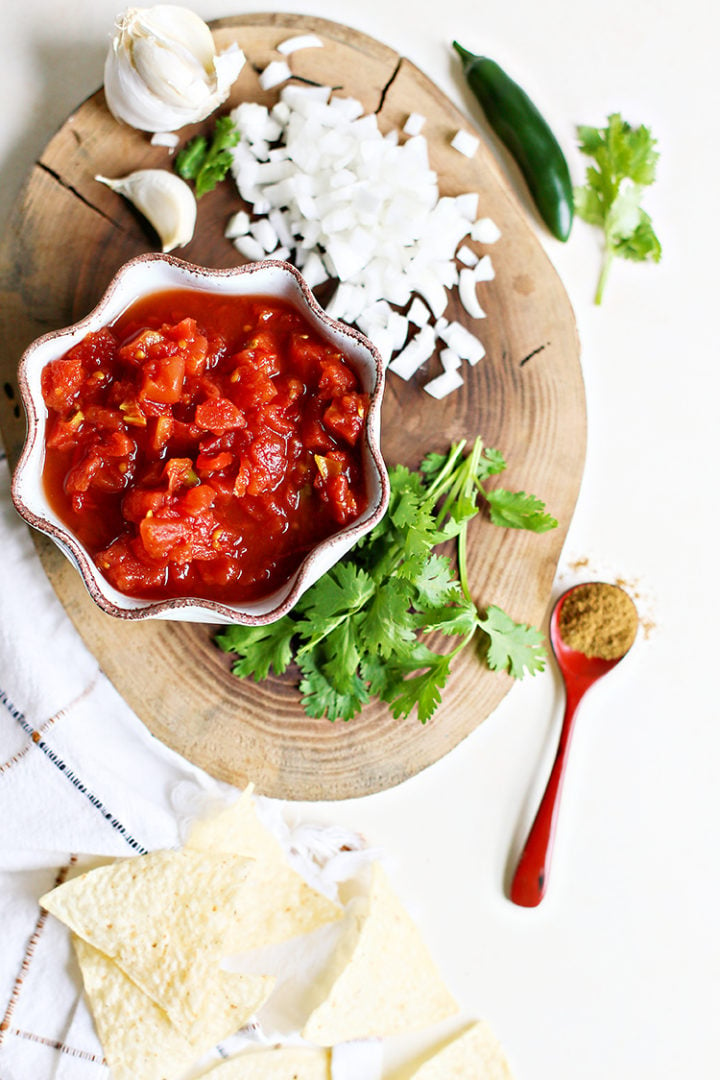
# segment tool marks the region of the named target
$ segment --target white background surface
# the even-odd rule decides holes
[[[515,687],[494,715],[444,760],[401,787],[363,800],[299,808],[302,813],[353,825],[391,853],[395,882],[417,917],[450,986],[468,1014],[487,1017],[506,1048],[518,1080],[696,1080],[718,1076],[717,1018],[720,1011],[720,939],[718,934],[720,710],[716,701],[717,394],[720,382],[717,331],[718,180],[717,80],[712,71],[718,24],[711,0],[619,2],[504,0],[415,0],[410,4],[371,0],[350,4],[285,0],[280,9],[335,18],[374,36],[413,60],[483,129],[450,50],[452,38],[499,61],[527,90],[551,122],[579,183],[586,163],[574,147],[575,123],[601,124],[611,110],[650,125],[662,151],[658,182],[646,201],[665,249],[661,266],[616,264],[600,310],[591,305],[600,258],[595,233],[580,222],[566,247],[537,230],[570,295],[579,323],[588,403],[589,443],[584,482],[565,551],[558,586],[588,577],[629,580],[648,630],[626,662],[584,704],[573,749],[549,893],[537,910],[516,909],[505,897],[508,878],[544,781],[562,710],[561,686],[553,670]],[[71,110],[100,84],[106,41],[119,5],[115,0],[26,0],[1,6],[0,219],[3,223],[33,161]],[[193,6],[205,18],[273,8],[270,3],[198,0]],[[584,573],[571,568],[580,559],[589,561]]]

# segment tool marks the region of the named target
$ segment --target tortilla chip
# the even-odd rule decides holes
[[[447,1044],[411,1074],[410,1080],[479,1080],[512,1080],[512,1075],[500,1045],[486,1022],[480,1021],[473,1024]]]
[[[190,832],[185,850],[199,850],[253,857],[253,862],[236,920],[230,929],[227,940],[228,952],[240,952],[277,944],[299,935],[308,933],[343,916],[342,908],[309,886],[300,875],[287,864],[284,852],[278,841],[259,820],[250,793],[246,792],[232,805],[215,816],[196,822]]]
[[[356,1039],[391,1036],[427,1027],[457,1012],[459,1007],[443,983],[416,926],[399,901],[379,864],[375,864],[369,898],[358,904],[330,974],[331,985],[327,997],[311,1014],[302,1033],[303,1037],[315,1045],[328,1046]]]
[[[226,1061],[203,1075],[201,1080],[264,1080],[331,1080],[329,1051],[316,1048],[292,1047],[284,1047],[243,1053]]]
[[[236,854],[261,860],[274,859],[280,862],[285,862],[285,853],[279,841],[261,822],[257,814],[251,788],[249,786],[235,802],[211,816],[198,819],[192,824],[185,847],[193,850],[208,851]]]
[[[157,1004],[166,1011],[175,1026],[192,1037],[195,1023],[202,1011],[208,986],[212,981],[217,960],[226,950],[225,946],[251,862],[235,856],[191,852],[160,851],[99,868],[69,881],[42,897],[41,905],[116,963]]]
[[[104,1052],[114,1080],[168,1080],[180,1074],[219,1042],[238,1031],[262,1005],[272,989],[273,980],[264,977],[236,975],[217,969],[214,980],[209,985],[204,1009],[196,1024],[200,1031],[191,1041],[171,1023],[167,1013],[156,1004],[110,959],[80,938],[73,936],[73,942],[82,974],[85,991]]]

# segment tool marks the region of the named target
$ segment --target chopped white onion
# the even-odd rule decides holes
[[[424,326],[389,364],[389,369],[402,378],[406,380],[410,379],[424,362],[432,356],[435,350],[435,336],[431,326]]]
[[[305,34],[286,39],[277,46],[277,51],[284,55],[289,55],[300,49],[323,47],[323,42],[316,34]]]
[[[403,127],[403,132],[410,136],[414,136],[419,135],[426,121],[426,117],[418,113],[412,112],[408,117]]]
[[[261,243],[253,237],[249,236],[239,236],[232,241],[237,250],[248,259],[256,261],[264,258],[266,253]]]
[[[464,130],[459,130],[455,135],[451,141],[451,146],[465,156],[471,158],[474,156],[480,143],[479,138]]]
[[[316,251],[309,251],[306,258],[303,263],[302,268],[303,275],[308,285],[312,288],[314,288],[328,280],[329,276],[322,260]]]
[[[470,248],[466,245],[462,245],[457,251],[456,256],[465,266],[472,267],[476,266],[479,260],[478,255]]]
[[[490,255],[485,255],[478,262],[473,271],[474,277],[477,282],[494,280],[495,276],[495,272]]]
[[[467,192],[459,195],[455,197],[454,202],[456,208],[463,217],[469,222],[474,222],[478,211],[479,195],[474,192]]]
[[[234,239],[248,234],[251,220],[249,215],[244,211],[241,210],[234,214],[228,221],[225,231],[225,237],[229,239]]]
[[[415,297],[412,301],[407,313],[407,317],[408,321],[419,327],[426,325],[429,321],[430,317],[430,312],[426,305],[422,302],[419,297]]]
[[[271,61],[264,70],[260,73],[259,80],[260,85],[263,90],[268,90],[291,78],[292,74],[288,64],[284,61]]]
[[[249,232],[262,246],[265,253],[270,253],[277,247],[278,237],[276,232],[268,218],[262,217],[250,225]]]
[[[423,389],[433,397],[437,399],[443,398],[463,385],[463,379],[458,370],[450,369],[444,371],[438,376],[424,385]]]
[[[462,360],[451,348],[446,348],[440,351],[439,358],[442,366],[445,371],[452,370],[458,370],[462,365]]]
[[[470,233],[471,237],[474,241],[486,244],[490,244],[494,243],[500,238],[501,234],[499,229],[492,219],[488,218],[481,218],[473,224]]]
[[[474,319],[481,319],[486,317],[486,313],[479,303],[476,290],[477,283],[477,279],[473,270],[469,268],[465,268],[460,271],[459,276],[458,295],[463,306],[470,317]]]
[[[179,142],[179,135],[173,132],[155,132],[150,139],[151,144],[168,148],[168,151],[171,152],[176,148]]]
[[[453,321],[439,331],[438,335],[461,359],[466,360],[473,366],[485,355],[484,347],[477,337],[459,322]]]

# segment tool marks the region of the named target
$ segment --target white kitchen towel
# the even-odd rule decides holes
[[[218,783],[153,738],[107,680],[68,619],[44,573],[28,530],[14,510],[9,495],[9,475],[6,460],[0,460],[0,787],[0,1080],[103,1080],[109,1073],[80,991],[80,978],[65,928],[41,911],[36,900],[88,855],[118,857],[178,844],[187,807],[225,797],[231,789]]]

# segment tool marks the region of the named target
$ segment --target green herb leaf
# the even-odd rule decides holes
[[[605,129],[582,126],[577,128],[580,151],[594,159],[595,164],[587,168],[585,186],[575,189],[575,207],[579,216],[589,223],[603,229],[605,237],[605,251],[595,302],[600,305],[613,257],[618,256],[636,261],[661,261],[662,250],[649,216],[640,206],[646,188],[655,182],[658,153],[650,129],[643,125],[634,128],[615,112],[608,117],[608,123]]]
[[[514,677],[522,678],[525,673],[534,674],[544,670],[546,659],[542,636],[535,628],[522,624],[515,623],[500,607],[490,606],[487,610],[485,619],[480,619],[478,624],[488,637],[486,656],[488,666],[494,670],[505,670]]]
[[[256,626],[230,625],[216,636],[217,643],[223,651],[236,653],[239,659],[234,662],[232,670],[234,674],[240,677],[251,676],[257,681],[266,678],[271,670],[277,675],[281,675],[291,663],[293,655],[291,644],[292,638],[297,632],[297,623],[291,618],[287,616],[268,625]]]
[[[175,169],[182,178],[195,181],[195,192],[198,199],[204,194],[214,189],[225,177],[232,165],[233,158],[230,150],[239,143],[240,137],[229,114],[217,119],[210,145],[204,136],[198,136],[191,140],[184,149],[179,152],[175,160]]]
[[[520,492],[515,493],[499,488],[485,493],[489,505],[491,519],[495,525],[511,528],[525,529],[537,533],[543,533],[556,527],[558,523],[556,519],[546,512],[545,504],[535,496]]]

